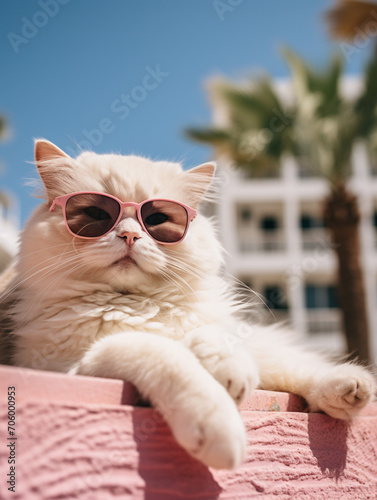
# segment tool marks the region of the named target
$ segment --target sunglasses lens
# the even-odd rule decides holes
[[[178,203],[160,200],[153,200],[144,204],[141,209],[141,216],[145,227],[148,233],[156,240],[162,243],[174,243],[180,241],[184,235],[188,224],[188,215],[186,209]]]
[[[119,215],[121,208],[119,204],[116,200],[100,194],[77,194],[68,199],[66,206],[66,218],[68,226],[73,233],[83,237],[99,237],[111,230],[115,223]]]

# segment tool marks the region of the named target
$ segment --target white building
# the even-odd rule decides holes
[[[18,246],[19,224],[19,206],[17,202],[13,197],[14,196],[7,196],[10,200],[10,209],[0,203],[0,272],[2,272],[16,254]]]
[[[256,292],[262,295],[266,302],[265,321],[286,320],[298,332],[307,338],[308,342],[328,350],[344,351],[345,341],[341,332],[341,319],[336,296],[336,274],[337,262],[322,219],[322,203],[328,191],[327,182],[319,177],[311,176],[292,159],[287,158],[274,178],[247,178],[240,170],[233,170],[224,162],[220,162],[220,202],[217,207],[221,240],[228,254],[227,269]],[[364,146],[360,143],[353,151],[353,174],[349,185],[358,198],[361,215],[360,235],[362,250],[362,263],[364,271],[370,328],[372,339],[373,358],[377,360],[377,191],[377,171],[369,163]],[[215,115],[215,124],[224,125],[224,116]],[[350,93],[356,90],[359,82],[348,82]]]

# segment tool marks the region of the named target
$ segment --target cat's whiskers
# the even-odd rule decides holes
[[[73,253],[76,257],[76,252],[71,251],[61,254],[57,259],[56,256],[53,256],[33,266],[21,275],[17,277],[15,283],[4,292],[0,297],[0,302],[6,298],[9,294],[16,290],[29,279],[51,267],[56,266],[56,262],[53,263],[40,269],[33,274],[29,275],[30,271],[38,267],[42,264],[49,261],[54,259],[58,262],[64,257],[68,256]],[[28,276],[24,279],[20,279],[26,275]]]
[[[228,282],[234,282],[240,288],[248,292],[258,299],[259,299],[257,303],[253,302],[252,298],[248,298],[245,293],[239,292],[234,293],[232,289],[232,301],[237,309],[238,310],[250,310],[250,308],[258,305],[263,304],[275,320],[277,320],[273,312],[261,294],[250,288],[240,280],[236,278],[228,272],[224,271],[223,275],[226,275]],[[174,255],[168,249],[167,253],[169,253],[169,264],[176,269],[190,274],[198,279],[204,279],[208,277],[208,275],[198,267],[193,267],[192,263],[182,257],[183,256]]]
[[[207,277],[207,274],[199,269],[194,267],[191,263],[182,259],[178,258],[175,256],[169,255],[169,260],[168,265],[170,265],[176,269],[184,272],[198,279],[203,279]]]
[[[63,247],[67,247],[71,244],[71,240],[69,243],[66,242],[48,246],[49,247],[44,247],[38,250],[20,255],[17,256],[18,260],[20,261],[24,260],[24,259],[37,254],[41,252],[46,252],[46,250],[49,250],[56,249],[63,246]]]
[[[26,319],[30,312],[34,307],[38,301],[42,301],[48,295],[51,290],[59,280],[63,280],[71,273],[83,265],[82,261],[72,267],[72,261],[75,259],[71,259],[59,265],[61,266],[55,270],[59,271],[58,275],[54,280],[50,281],[48,285],[44,290],[42,294],[37,295],[27,309],[24,314],[25,318],[25,323],[21,322],[18,326],[18,328],[22,327],[27,322]],[[49,271],[36,282],[38,282],[45,278],[54,271]],[[60,271],[69,265],[69,269],[66,272],[62,273]]]
[[[181,276],[174,271],[168,265],[166,269],[170,274],[172,278],[176,277],[176,282],[178,285],[178,281],[182,282],[182,284],[186,287],[186,291],[183,287],[182,290],[183,292],[187,292],[187,288],[188,289],[196,296],[197,295],[195,291],[187,281]]]
[[[207,277],[206,274],[201,272],[193,267],[190,267],[186,265],[182,265],[182,264],[178,262],[170,261],[169,264],[172,267],[176,270],[185,273],[185,274],[197,279],[203,279]]]
[[[176,288],[180,290],[183,296],[185,295],[186,291],[182,285],[165,271],[161,271],[161,277],[166,281],[171,284]]]
[[[35,284],[39,283],[39,282],[47,277],[55,271],[59,271],[58,272],[62,269],[64,269],[67,265],[71,266],[72,262],[77,258],[70,258],[63,262],[58,266],[57,267],[54,263],[54,268],[52,265],[48,266],[47,266],[39,271],[40,272],[44,272],[44,274],[38,278],[35,282]],[[21,292],[17,297],[17,301],[21,300],[28,292],[27,288]],[[30,307],[23,313],[25,314],[29,312],[32,308],[38,299],[39,297],[37,294],[35,299],[34,299],[32,303],[32,307]],[[27,282],[27,279],[23,280]],[[46,269],[48,269],[47,271],[46,273]],[[34,273],[35,275],[38,273]]]
[[[197,271],[203,276],[207,277],[208,275],[205,271],[204,267],[201,267],[199,263],[195,262],[195,265],[190,261],[182,256],[177,254],[176,250],[172,250],[168,248],[164,251],[169,257],[170,260],[178,263],[182,265],[183,269],[191,269]]]
[[[77,255],[69,258],[62,262],[58,265],[55,263],[46,266],[33,274],[33,275],[26,278],[20,283],[17,285],[20,286],[29,279],[35,276],[40,273],[44,273],[33,283],[37,284],[44,279],[54,272],[58,272],[65,267],[72,264],[77,258]],[[26,288],[22,293],[18,295],[17,299],[20,300],[27,291]]]
[[[229,282],[233,281],[236,285],[237,286],[250,294],[251,294],[261,301],[261,302],[264,306],[268,307],[266,302],[263,297],[263,295],[258,292],[257,292],[251,288],[239,279],[234,276],[229,272],[224,270],[223,275],[227,277],[227,279]],[[244,293],[242,296],[245,297]],[[250,301],[248,302],[251,302],[251,298]]]
[[[245,311],[251,313],[251,308],[255,308],[263,305],[273,317],[275,321],[278,321],[272,309],[268,305],[262,294],[254,290],[233,275],[229,272],[224,270],[222,275],[226,276],[227,282],[230,288],[232,281],[234,287],[238,287],[241,291],[237,291],[235,295],[234,289],[230,290],[232,293],[233,302],[237,304],[237,309]],[[242,294],[242,290],[248,294],[253,296],[257,298],[258,302],[253,301],[252,297],[247,297],[246,293],[243,293]]]
[[[79,253],[79,252],[76,247],[76,239],[74,236],[72,239],[72,245],[74,249],[74,250],[78,255]]]
[[[198,295],[193,288],[186,279],[183,278],[181,274],[183,273],[199,280],[203,279],[207,277],[206,273],[195,267],[186,259],[180,258],[175,254],[168,249],[164,252],[168,255],[168,261],[166,271],[176,278],[174,282],[177,286],[177,279],[184,284],[185,289],[180,286],[180,288],[184,294],[187,292],[187,288],[196,296]]]
[[[188,280],[184,279],[181,274],[182,270],[182,268],[174,264],[170,264],[172,265],[168,266],[168,271],[182,282],[183,282],[188,289],[196,296],[197,296],[197,294],[194,289],[192,285],[190,284]],[[188,273],[190,274],[188,275],[192,277],[192,273]]]

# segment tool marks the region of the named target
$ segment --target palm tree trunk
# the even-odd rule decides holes
[[[357,358],[361,361],[370,363],[369,333],[365,291],[362,268],[360,262],[360,250],[359,227],[360,216],[357,199],[353,194],[348,191],[344,183],[338,183],[333,188],[330,195],[325,201],[324,214],[326,224],[329,228],[338,262],[338,282],[339,300],[342,313],[343,327],[347,342],[347,347],[351,358]]]

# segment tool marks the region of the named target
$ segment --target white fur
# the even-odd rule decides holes
[[[352,364],[336,366],[317,354],[291,344],[285,332],[279,329],[244,325],[237,316],[240,306],[232,297],[229,286],[220,275],[222,252],[211,221],[200,215],[192,223],[188,235],[182,243],[170,246],[159,245],[143,232],[132,209],[127,209],[118,227],[107,235],[92,241],[72,237],[66,229],[60,207],[54,213],[47,210],[56,196],[82,190],[107,192],[125,201],[140,201],[154,197],[171,198],[196,207],[209,185],[213,168],[207,165],[184,173],[179,164],[155,162],[140,157],[84,153],[73,161],[48,141],[38,141],[36,148],[37,165],[46,187],[47,202],[37,209],[23,231],[16,277],[5,294],[18,300],[11,312],[17,323],[14,363],[21,366],[98,376],[119,378],[132,382],[144,397],[162,412],[177,440],[188,452],[208,465],[219,468],[234,468],[242,462],[245,451],[245,432],[234,402],[239,403],[256,387],[294,392],[306,398],[312,410],[322,410],[337,418],[350,418],[370,400],[375,389],[374,380],[367,370]],[[141,236],[133,247],[132,256],[137,264],[113,265],[129,251],[120,235],[125,230],[137,231]]]

